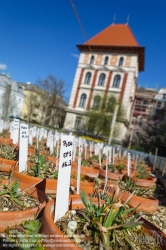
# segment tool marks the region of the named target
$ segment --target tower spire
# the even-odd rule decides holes
[[[126,22],[126,25],[128,25],[130,17],[130,14],[128,14]]]
[[[112,25],[115,23],[116,15],[116,13],[113,18]]]

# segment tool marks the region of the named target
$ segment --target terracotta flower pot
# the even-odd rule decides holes
[[[18,181],[25,184],[27,188],[38,183],[38,182],[42,181],[42,178],[30,176],[25,174],[21,173],[18,172],[18,166],[17,168],[13,168],[13,172],[12,177],[13,180],[20,180]],[[56,193],[57,185],[57,180],[53,179],[50,179],[46,178],[45,181],[45,185],[41,184],[43,185],[38,184],[38,188],[42,190],[44,192],[49,195],[50,194],[54,194]],[[94,185],[94,183],[92,182],[87,182],[81,181],[80,183],[80,187],[84,186],[88,186],[93,187]],[[77,185],[77,180],[71,178],[70,181],[70,185],[74,186],[75,188]]]
[[[126,165],[127,168],[128,160],[125,158],[121,159],[117,158],[115,160],[115,164],[117,165],[122,164]],[[130,161],[131,165],[131,166],[135,166],[135,161],[130,160],[132,161]]]
[[[4,230],[8,227],[12,227],[12,226],[21,224],[23,221],[30,220],[34,219],[36,215],[42,211],[46,205],[47,199],[46,195],[38,189],[36,188],[32,188],[25,193],[28,194],[29,194],[40,202],[40,205],[34,208],[21,211],[2,212],[0,212],[0,222],[1,220],[0,227],[0,232],[4,232]],[[26,189],[26,186],[21,183],[20,184],[21,191]],[[6,184],[8,180],[4,180],[2,184]]]
[[[99,167],[99,163],[96,161],[92,161],[92,163],[93,167],[98,168]]]
[[[124,175],[124,173],[119,174],[115,173],[113,173],[108,170],[107,175],[108,175],[108,179],[117,180],[117,181],[122,179]],[[104,177],[106,176],[106,170],[105,170],[101,168],[99,170],[99,176]]]
[[[89,187],[93,187],[94,186],[94,182],[80,181],[80,187],[88,186]],[[70,185],[75,186],[73,187],[77,187],[77,180],[72,178],[70,180]]]
[[[159,201],[155,198],[145,198],[135,195],[133,195],[130,200],[129,205],[129,206],[134,208],[138,206],[137,211],[154,212],[158,211],[157,210]],[[123,191],[120,191],[119,193],[119,197],[121,197],[122,204],[128,199],[131,194]],[[109,189],[109,193],[112,198],[112,194],[113,195],[115,188],[110,187],[112,188]]]
[[[2,158],[0,158],[0,171],[9,172],[11,170],[12,166],[15,166],[17,162],[13,160],[9,160]]]
[[[131,177],[131,181],[134,182],[135,180],[136,185],[145,189],[152,187],[157,180],[157,178],[153,178],[149,176],[145,179],[140,179],[136,177]]]
[[[4,138],[0,137],[0,143],[4,146],[8,145],[15,146],[13,143],[13,140],[12,140],[8,138]]]
[[[13,170],[12,180],[19,180],[20,183],[24,183],[24,184],[27,188],[38,183],[38,182],[42,181],[42,178],[35,177],[31,176],[21,173],[17,172],[19,171]],[[56,193],[57,185],[57,180],[50,179],[46,178],[45,181],[44,186],[42,182],[42,185],[38,184],[38,188],[42,190],[46,194],[54,194]]]
[[[48,155],[47,158],[49,161],[55,165],[56,163],[56,157]]]
[[[137,171],[131,169],[130,174],[130,178],[135,177],[135,176],[137,172]],[[125,181],[127,178],[127,170],[121,170],[124,175],[123,178]]]
[[[35,154],[35,149],[33,148],[28,148],[28,156],[34,156]]]
[[[93,187],[94,185],[94,178],[88,176],[83,174],[81,174],[80,179],[81,179],[80,181],[80,187],[84,186]],[[70,185],[75,186],[73,187],[77,187],[77,171],[72,170],[71,172]],[[83,181],[82,179],[83,177],[84,179]]]
[[[130,198],[129,207],[133,207],[134,208],[138,206],[139,205],[139,207],[137,209],[137,211],[154,212],[158,211],[157,210],[159,201],[157,199],[153,198],[144,198],[134,195]],[[129,197],[130,195],[131,194],[123,191],[120,191],[119,193],[119,197],[121,197],[121,199],[122,205]],[[94,188],[92,187],[88,187],[82,186],[80,189],[81,192],[83,189],[86,194],[90,194],[94,193]],[[115,188],[113,184],[110,187],[108,192],[107,193],[112,197],[115,190]],[[102,189],[99,190],[102,192]]]
[[[42,232],[43,236],[42,243],[46,250],[56,250],[54,249],[61,250],[81,250],[82,248],[78,246],[73,242],[66,236],[66,238],[64,235],[60,230],[54,223],[54,219],[53,221],[54,215],[54,206],[55,202],[52,198],[52,200],[48,202],[45,208],[42,220]],[[81,199],[79,195],[73,195],[69,196],[69,203],[70,209],[83,208],[84,206]],[[97,199],[93,199],[93,202],[97,204],[98,202],[98,200]],[[89,200],[88,198],[87,196],[87,200]]]
[[[89,167],[83,167],[82,165],[81,170],[81,174],[84,174],[90,177],[92,177],[97,178],[99,174],[99,169],[94,168],[92,167],[93,168]],[[78,167],[78,165],[74,162],[72,162],[72,170],[77,171]]]

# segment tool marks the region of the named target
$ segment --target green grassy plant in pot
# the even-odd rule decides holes
[[[98,202],[96,203],[93,202],[93,198],[88,199],[82,190],[81,197],[82,201],[84,205],[84,208],[70,210],[60,219],[54,224],[53,222],[53,218],[51,215],[53,210],[52,207],[53,201],[49,202],[44,213],[43,224],[43,233],[47,235],[49,233],[54,234],[56,240],[56,236],[58,233],[61,237],[60,242],[63,242],[63,238],[68,239],[68,244],[72,245],[72,250],[84,249],[88,249],[99,250],[97,249],[108,250],[130,249],[139,250],[152,249],[150,245],[146,241],[146,247],[144,242],[139,242],[138,239],[145,236],[146,234],[142,226],[143,222],[139,221],[139,214],[135,214],[135,208],[129,208],[128,206],[129,198],[123,205],[119,198],[119,189],[117,189],[113,196],[111,200],[107,195],[105,204],[102,202],[101,197],[104,198],[104,194],[98,194]],[[157,250],[162,249],[156,243],[152,248]],[[62,250],[64,248],[60,247],[54,248],[49,247],[45,249],[58,249]],[[70,247],[66,247],[66,250],[70,249]]]
[[[27,189],[25,188],[24,184],[20,184],[18,181],[14,181],[10,180],[10,184],[9,185],[9,181],[5,180],[1,183],[0,188],[0,218],[1,222],[0,227],[0,232],[4,231],[9,225],[9,227],[11,226],[18,225],[24,221],[30,219],[34,219],[36,215],[42,211],[46,204],[47,198],[44,193],[39,190],[35,187],[33,186]]]
[[[136,185],[146,189],[147,188],[152,187],[157,180],[157,178],[154,178],[150,176],[148,171],[146,167],[147,167],[146,164],[141,162],[141,163],[137,165],[137,171],[134,177],[131,177],[131,181],[136,182]]]
[[[26,171],[27,174],[35,177],[42,178],[56,179],[57,181],[58,175],[58,171],[53,164],[45,156],[38,153],[37,154],[34,158],[33,156],[34,162],[34,163],[32,162],[33,165]]]

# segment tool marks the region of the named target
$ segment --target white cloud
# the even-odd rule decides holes
[[[79,58],[79,55],[77,54],[72,54],[71,52],[71,56],[76,57],[74,58]]]
[[[7,65],[0,63],[0,68],[1,70],[5,70],[7,67]]]

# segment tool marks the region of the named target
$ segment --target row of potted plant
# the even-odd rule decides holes
[[[44,210],[44,214],[42,220],[42,231],[43,237],[42,241],[46,249],[64,249],[64,235],[65,233],[69,246],[66,245],[65,249],[71,249],[74,243],[74,249],[99,249],[120,249],[120,247],[124,248],[127,244],[135,249],[148,249],[143,246],[140,248],[140,242],[138,242],[139,237],[148,237],[143,230],[141,224],[145,223],[141,217],[139,221],[135,212],[140,207],[132,202],[134,195],[120,191],[119,187],[115,188],[113,184],[106,187],[104,192],[101,188],[105,185],[104,180],[98,178],[102,169],[90,167],[88,170],[89,175],[91,175],[88,180],[88,175],[86,169],[88,168],[82,166],[81,170],[82,174],[81,178],[84,184],[81,183],[81,197],[77,195],[70,195],[69,202],[71,211],[66,214],[64,218],[55,225],[53,218],[55,202],[52,198],[47,204]],[[30,184],[28,175],[24,173],[19,173],[17,170],[17,166],[12,163],[10,180],[12,184],[19,183],[15,181],[19,179],[21,190],[25,189],[29,192],[30,190],[34,192],[34,184],[39,183],[35,188],[39,194],[42,191],[37,188],[47,191],[48,183],[52,180],[52,192],[56,190],[56,180],[47,178],[43,181],[45,169],[47,170],[52,167],[45,165],[45,158],[39,154],[33,158],[29,166],[30,172],[37,176],[30,176],[30,178],[35,178],[33,184]],[[71,175],[71,185],[76,187],[77,165],[73,162],[72,169],[73,171]],[[136,231],[137,239],[135,243],[131,241],[132,237]],[[53,234],[55,244],[45,244],[50,241]],[[128,179],[128,188],[133,184],[133,182],[129,183],[132,180]],[[63,219],[66,223],[66,227],[62,229]],[[59,237],[61,234],[61,241],[55,241]],[[84,232],[80,231],[81,225],[84,229]],[[55,161],[52,165],[54,170],[55,170]],[[97,173],[96,176],[92,175],[93,171]],[[44,202],[42,209],[45,205],[46,201],[44,197]],[[160,249],[157,244],[154,249]],[[44,240],[47,234],[48,241]],[[76,227],[72,226],[73,220]],[[17,185],[17,194],[19,188]],[[87,186],[90,182],[92,185]],[[40,212],[39,208],[36,213]],[[13,187],[9,187],[10,191]],[[5,194],[9,195],[9,191]],[[141,234],[137,233],[141,230]],[[131,222],[129,219],[131,215]],[[125,196],[126,193],[129,196]]]

